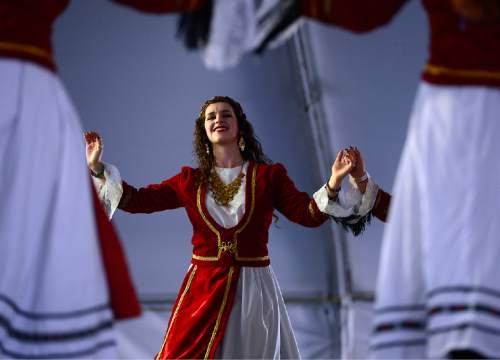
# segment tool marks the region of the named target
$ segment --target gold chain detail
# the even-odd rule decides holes
[[[209,185],[209,189],[212,191],[213,197],[216,203],[221,206],[227,206],[231,202],[241,186],[244,175],[243,170],[243,164],[242,166],[239,175],[230,183],[226,185],[220,178],[214,168],[210,176]]]

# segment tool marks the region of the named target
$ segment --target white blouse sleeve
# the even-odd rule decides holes
[[[369,176],[365,193],[362,194],[358,189],[354,181],[350,178],[349,182],[342,188],[336,200],[329,199],[326,186],[322,186],[313,196],[320,211],[329,215],[337,222],[341,224],[343,227],[348,228],[356,235],[362,232],[366,223],[370,221],[371,217],[371,211],[374,205],[377,195],[378,187]]]
[[[104,177],[103,179],[92,176],[93,181],[99,198],[107,214],[109,219],[111,219],[114,213],[117,208],[123,193],[122,180],[118,169],[112,164],[103,163],[104,167]]]

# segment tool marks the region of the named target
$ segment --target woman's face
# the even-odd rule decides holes
[[[223,102],[217,102],[219,103],[210,104],[205,111],[205,128],[208,139],[213,144],[221,144],[237,143],[238,139],[238,122],[234,110],[230,104]]]

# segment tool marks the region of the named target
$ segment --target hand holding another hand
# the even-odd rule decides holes
[[[366,172],[363,158],[358,148],[356,147],[352,147],[352,146],[347,149],[346,150],[351,158],[353,159],[355,165],[350,173],[350,174],[355,180],[358,179],[363,178],[366,174]]]
[[[365,169],[365,165],[361,153],[357,147],[351,147],[346,150],[350,155],[350,157],[354,159],[355,165],[350,174],[350,175],[354,180],[356,184],[358,189],[361,193],[365,192],[368,180],[368,176]]]
[[[340,188],[343,178],[352,171],[355,166],[353,155],[348,152],[346,148],[337,153],[336,159],[332,165],[331,170],[331,176],[328,182],[328,187],[334,190]]]

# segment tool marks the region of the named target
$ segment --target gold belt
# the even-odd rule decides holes
[[[193,254],[192,255],[192,259],[199,261],[216,262],[220,260],[222,252],[226,251],[233,254],[232,257],[233,255],[234,260],[238,261],[247,262],[257,262],[266,261],[270,260],[268,255],[257,257],[244,257],[237,255],[235,249],[228,249],[224,248],[218,256],[201,256]]]
[[[447,76],[454,76],[466,78],[485,79],[491,79],[500,80],[500,71],[489,70],[471,69],[456,69],[440,66],[428,64],[425,69],[425,72],[431,75],[440,76],[438,75]]]
[[[48,51],[42,48],[32,45],[12,42],[0,41],[0,50],[6,50],[19,52],[28,54],[51,62],[53,61],[52,54]]]

